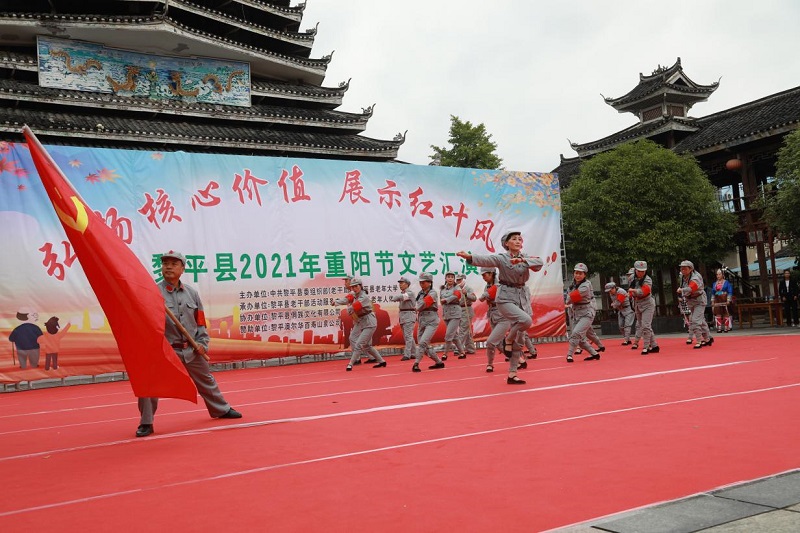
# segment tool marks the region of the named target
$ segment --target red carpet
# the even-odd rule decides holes
[[[204,408],[174,400],[163,400],[156,418],[156,434],[143,440],[132,437],[139,420],[135,401],[126,382],[0,394],[0,468],[4,475],[6,497],[0,501],[0,528],[6,531],[283,531],[541,531],[800,467],[800,428],[793,422],[800,417],[800,351],[796,336],[719,336],[713,347],[694,351],[679,338],[661,340],[662,353],[644,357],[609,338],[601,361],[565,363],[565,344],[544,345],[522,376],[529,384],[519,387],[505,385],[505,363],[497,364],[495,374],[485,374],[483,355],[447,362],[447,369],[411,374],[409,363],[392,356],[386,369],[362,365],[345,374],[343,361],[217,373],[225,397],[244,414],[243,420],[211,420]]]

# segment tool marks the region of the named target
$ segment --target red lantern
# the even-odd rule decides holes
[[[735,159],[731,159],[726,162],[725,165],[726,169],[732,171],[736,171],[740,170],[742,166],[742,162],[740,159],[736,158]]]

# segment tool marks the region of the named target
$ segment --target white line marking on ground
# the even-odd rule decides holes
[[[705,370],[773,360],[771,359],[737,361],[660,371],[588,381],[569,383],[533,388],[523,388],[479,395],[445,398],[361,409],[327,414],[239,423],[158,435],[149,437],[147,441],[196,435],[223,430],[254,427],[290,422],[298,422],[402,409],[420,407],[518,394],[522,394],[597,384],[608,383],[701,370]],[[141,442],[143,440],[134,438],[59,449],[55,449],[8,457],[0,457],[0,462],[89,449],[100,448],[126,443]],[[353,393],[353,391],[322,394],[313,397],[336,396],[347,393]],[[258,405],[277,402],[282,400],[268,400],[244,405]],[[380,391],[388,388],[367,389],[367,391]],[[471,377],[462,379],[482,379],[477,377]],[[411,386],[419,384],[411,384],[397,387]]]
[[[1,517],[66,506],[131,494],[191,485],[270,471],[280,469],[360,456],[400,449],[504,432],[623,413],[707,400],[767,392],[800,386],[800,382],[787,385],[712,395],[611,410],[550,420],[460,434],[388,446],[285,463],[264,466],[166,484],[98,495],[26,508],[17,509],[0,513]],[[313,416],[286,420],[291,421],[312,420],[346,415],[362,412],[355,412]],[[216,429],[228,429],[229,427]]]

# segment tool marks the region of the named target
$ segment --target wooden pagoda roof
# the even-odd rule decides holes
[[[604,98],[605,102],[621,112],[635,112],[666,100],[672,102],[690,105],[697,102],[706,100],[718,87],[718,82],[708,85],[697,84],[689,78],[683,71],[680,58],[677,58],[677,62],[670,67],[658,67],[649,77],[639,73],[640,79],[636,87],[623,96],[616,98]]]

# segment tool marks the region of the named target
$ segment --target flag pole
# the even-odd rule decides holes
[[[189,333],[186,329],[180,322],[165,302],[165,310],[167,314],[172,321],[196,352],[200,353],[200,355],[208,361],[210,361],[210,357],[204,352],[200,352],[200,346]]]

